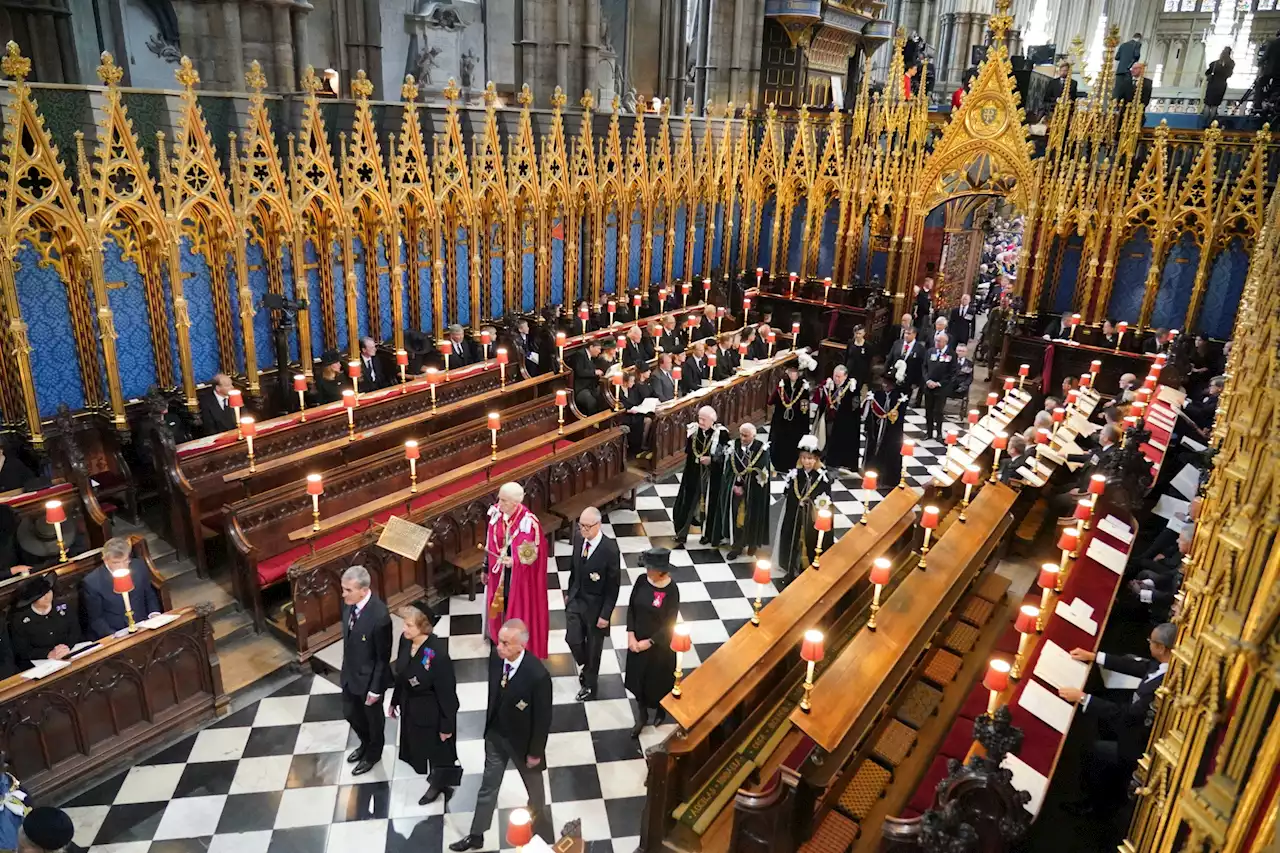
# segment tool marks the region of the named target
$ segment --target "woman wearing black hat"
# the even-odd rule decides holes
[[[674,687],[675,654],[671,647],[672,634],[678,618],[679,600],[678,586],[670,577],[670,552],[663,548],[653,548],[643,553],[641,560],[647,574],[634,582],[627,618],[627,634],[628,654],[626,660],[624,685],[636,698],[635,724],[630,733],[636,739],[648,721],[648,710],[657,709],[653,725],[661,725],[667,717],[659,703]]]
[[[457,761],[455,729],[459,703],[453,664],[448,654],[448,640],[431,634],[437,617],[425,601],[419,600],[401,610],[403,629],[395,665],[395,684],[391,700],[391,712],[401,720],[399,757],[417,772],[429,776],[429,787],[418,804],[425,805],[435,801],[442,793],[448,798],[461,779],[461,769]]]
[[[51,807],[35,807],[26,814],[20,827],[17,848],[22,853],[55,853],[66,850],[74,838],[75,828],[72,820],[63,810]]]
[[[77,620],[69,613],[67,604],[54,605],[54,578],[52,573],[45,573],[26,581],[10,619],[10,630],[15,656],[19,663],[34,662],[44,659],[63,660],[69,656],[71,648],[82,640]]]
[[[329,350],[322,355],[319,365],[319,370],[315,378],[315,393],[318,406],[341,401],[343,388],[341,355],[335,350]]]

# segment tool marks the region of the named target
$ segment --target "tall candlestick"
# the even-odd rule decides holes
[[[878,472],[873,470],[869,470],[864,472],[860,487],[863,492],[863,499],[864,509],[861,515],[860,525],[868,525],[870,495],[875,493],[878,485]]]
[[[408,354],[406,350],[399,348],[396,352],[396,361],[400,376],[401,388],[401,394],[407,393],[407,376]]]
[[[1036,626],[1039,610],[1035,605],[1022,605],[1015,620],[1015,628],[1020,634],[1017,653],[1009,677],[1017,681],[1021,676],[1021,670],[1026,659],[1026,655],[1036,631]]]
[[[810,629],[804,633],[801,651],[801,658],[806,661],[807,665],[803,696],[799,704],[800,709],[807,714],[811,711],[810,697],[814,684],[814,676],[816,664],[824,658],[824,637],[821,631]]]
[[[680,684],[683,676],[682,663],[682,656],[692,648],[690,628],[681,622],[675,626],[673,630],[671,644],[672,649],[675,653],[676,659],[674,675],[675,682],[671,692],[673,696],[678,699],[682,694]]]
[[[237,426],[237,439],[239,440],[243,438],[240,428],[241,411],[243,407],[243,397],[242,392],[238,389],[233,389],[228,396],[228,404],[233,409]]]
[[[870,611],[870,615],[867,625],[868,630],[875,631],[877,626],[877,615],[880,608],[880,599],[883,586],[887,585],[891,577],[892,563],[888,558],[880,557],[874,560],[869,579],[873,586],[873,600]]]
[[[253,442],[256,432],[256,423],[252,417],[246,417],[241,419],[241,431],[245,439],[250,473],[256,472]]]
[[[960,514],[957,520],[961,523],[966,523],[966,511],[970,503],[972,488],[980,482],[981,469],[975,465],[967,465],[962,476],[962,480],[965,486],[965,491]]]
[[[436,387],[439,380],[438,371],[434,366],[426,369],[427,378],[429,385],[431,401],[431,409],[433,413],[436,411],[437,406]]]
[[[312,531],[318,531],[320,527],[319,498],[323,493],[323,483],[321,474],[310,474],[306,476],[307,486],[307,492],[311,498],[313,506],[313,522]]]
[[[52,525],[55,529],[55,534],[59,549],[59,562],[66,562],[68,558],[61,526],[66,520],[65,508],[60,500],[50,500],[45,503],[46,522]]]
[[[832,529],[833,515],[830,509],[822,508],[817,511],[815,522],[815,528],[817,532],[817,536],[815,554],[812,565],[815,570],[820,568],[820,559],[823,548],[823,539],[826,533]]]
[[[487,424],[492,436],[491,449],[491,461],[496,461],[497,453],[497,435],[500,428],[500,414],[496,412],[490,412],[487,418]]]
[[[983,681],[983,686],[990,692],[987,714],[992,716],[999,707],[999,699],[1002,692],[1007,689],[1011,668],[1010,662],[996,657],[990,661],[988,670]]]
[[[905,438],[902,445],[901,454],[904,459],[904,463],[902,467],[900,483],[898,484],[899,488],[903,489],[907,488],[908,484],[906,471],[905,460],[914,456],[915,442],[912,438]]]
[[[410,467],[411,487],[411,492],[417,492],[416,463],[420,455],[419,443],[415,440],[409,440],[405,442],[405,455]]]
[[[358,404],[358,399],[355,392],[351,389],[343,389],[343,403],[347,415],[349,435],[349,441],[354,441],[354,412],[355,408]]]
[[[751,624],[756,626],[760,624],[759,615],[762,605],[762,597],[764,589],[771,581],[771,564],[769,560],[758,559],[753,574],[753,579],[756,585],[757,595],[753,604],[753,615],[751,619]]]
[[[297,374],[293,376],[293,387],[298,396],[300,419],[304,424],[307,420],[306,414],[305,395],[307,387],[305,374]]]
[[[925,506],[919,523],[924,530],[923,546],[917,568],[922,570],[926,568],[932,530],[938,528],[940,511],[937,506]]]
[[[556,404],[558,408],[558,435],[564,435],[564,409],[567,404],[567,391],[564,389],[558,389],[556,392]]]
[[[1123,337],[1126,331],[1128,326],[1127,322],[1122,321],[1117,324],[1117,334],[1115,352],[1120,352]]]

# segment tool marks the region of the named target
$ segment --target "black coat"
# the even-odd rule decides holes
[[[967,310],[963,310],[959,305],[951,309],[948,321],[949,346],[953,349],[960,343],[966,344],[972,340],[975,321],[975,311],[971,303]]]
[[[32,663],[46,658],[57,645],[72,647],[81,641],[81,632],[74,614],[70,613],[67,605],[55,603],[48,614],[40,615],[29,606],[15,609],[10,621],[10,633],[15,660],[25,663]]]
[[[938,388],[932,390],[939,391],[944,395],[948,394],[952,386],[956,370],[956,359],[950,350],[939,351],[935,348],[929,350],[926,358],[923,377],[925,382],[931,381],[939,384]]]
[[[387,605],[374,594],[356,618],[353,627],[351,621],[352,606],[343,605],[342,612],[343,640],[343,660],[340,680],[343,691],[361,697],[369,693],[381,694],[393,685],[390,661],[392,642],[392,624]]]
[[[846,364],[850,377],[857,381],[859,389],[865,388],[869,385],[871,370],[871,356],[869,346],[865,343],[858,345],[851,339],[847,346],[846,355]]]
[[[317,374],[315,381],[315,395],[318,406],[342,401],[342,393],[345,387],[343,380],[338,378],[327,379]]]
[[[1156,675],[1159,665],[1155,660],[1133,656],[1106,655],[1104,666],[1110,670],[1143,679],[1127,701],[1116,701],[1091,695],[1084,713],[1100,719],[1115,737],[1120,758],[1127,764],[1135,764],[1144,752],[1154,719],[1153,699],[1163,679],[1163,673]]]
[[[552,713],[552,680],[544,665],[531,652],[526,651],[518,667],[505,688],[501,686],[504,661],[495,654],[489,657],[489,694],[486,714],[485,735],[499,738],[514,758],[522,756],[543,759],[550,729]],[[537,769],[545,769],[546,761],[542,760]]]
[[[1152,94],[1152,81],[1148,78],[1142,78],[1142,85],[1140,94],[1138,93],[1132,76],[1127,74],[1117,79],[1112,95],[1119,105],[1127,104],[1137,97],[1144,108],[1149,104]]]
[[[652,338],[642,338],[638,344],[628,339],[622,351],[622,360],[624,367],[629,367],[642,362],[648,363],[654,356]]]
[[[1115,55],[1115,59],[1117,64],[1116,71],[1117,78],[1128,76],[1132,65],[1140,59],[1142,47],[1141,42],[1132,39],[1125,42],[1118,47]]]
[[[621,557],[616,540],[603,534],[599,543],[584,561],[582,555],[584,541],[580,532],[575,528],[571,541],[572,551],[569,560],[570,573],[565,601],[565,612],[582,614],[591,627],[600,617],[610,622],[619,594],[621,575]]]
[[[99,566],[87,575],[81,583],[81,603],[90,638],[97,639],[109,636],[115,632],[127,627],[127,619],[121,594],[114,592],[111,572],[105,564]],[[130,594],[130,605],[137,619],[145,619],[151,612],[162,612],[163,606],[151,581],[150,572],[142,560],[135,558],[129,563],[134,589]]]
[[[690,355],[684,362],[682,366],[682,376],[681,387],[682,393],[689,393],[701,387],[703,380],[709,378],[709,368],[705,356],[700,360]]]
[[[955,360],[955,371],[949,396],[967,399],[973,379],[974,363],[972,359],[967,357],[962,358],[957,356]]]
[[[392,707],[399,709],[401,722],[400,757],[422,775],[437,767],[456,763],[456,737],[441,742],[439,734],[455,734],[459,702],[457,695],[454,665],[448,654],[448,639],[431,635],[424,642],[415,656],[411,654],[411,641],[401,636],[394,668],[394,687],[391,700]]]
[[[600,377],[596,374],[597,366],[584,347],[568,356],[568,362],[573,374],[574,396],[580,409],[587,415],[594,414],[604,406],[600,398]]]
[[[906,369],[905,384],[914,386],[922,383],[926,346],[918,339],[912,343],[910,353],[905,356],[905,340],[896,341],[890,351],[887,361],[887,366],[891,371],[899,360],[906,360]]]
[[[369,393],[389,386],[392,381],[391,377],[386,375],[376,355],[371,358],[367,358],[362,354],[360,358],[362,370],[358,389],[360,393]]]
[[[1225,60],[1216,60],[1209,65],[1206,71],[1206,87],[1203,101],[1206,106],[1219,106],[1224,99],[1229,79],[1234,72],[1235,62],[1229,58]]]
[[[237,424],[235,411],[227,400],[226,405],[219,405],[218,395],[212,394],[201,403],[201,418],[207,434],[212,434],[236,429]]]
[[[1051,111],[1060,99],[1066,87],[1062,78],[1056,77],[1046,86],[1043,105],[1045,109]],[[1068,98],[1073,101],[1079,97],[1079,90],[1078,83],[1071,78]]]
[[[671,647],[671,637],[677,620],[680,600],[678,585],[673,579],[662,589],[655,588],[645,575],[638,578],[633,586],[628,612],[626,629],[638,640],[652,639],[653,647],[641,652],[627,652],[625,668],[625,687],[634,694],[641,708],[656,708],[674,685],[675,654]]]
[[[675,386],[674,378],[668,373],[658,370],[654,370],[650,377],[650,384],[655,394],[662,403],[673,399],[676,395],[677,390]]]

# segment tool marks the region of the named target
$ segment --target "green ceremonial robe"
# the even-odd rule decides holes
[[[721,497],[720,484],[724,454],[729,443],[729,432],[721,425],[717,424],[708,429],[701,429],[696,422],[688,426],[686,445],[686,460],[673,514],[676,538],[684,540],[692,526],[702,527],[702,541],[710,543],[708,519],[715,516]],[[710,465],[702,465],[700,460],[704,455],[711,458]]]
[[[769,486],[771,467],[767,444],[757,438],[744,447],[740,439],[734,439],[729,445],[724,456],[724,468],[720,481],[721,497],[718,503],[716,515],[711,519],[707,538],[715,545],[725,541],[734,552],[766,545],[769,540],[769,517],[770,499]]]

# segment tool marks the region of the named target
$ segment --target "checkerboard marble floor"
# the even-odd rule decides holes
[[[342,716],[336,675],[303,675],[268,697],[238,710],[64,804],[77,826],[76,844],[96,853],[432,853],[468,832],[482,768],[487,645],[483,637],[482,600],[456,596],[443,605],[438,634],[447,636],[459,679],[458,751],[466,776],[450,801],[418,806],[427,782],[396,758],[397,720],[387,719],[387,745],[382,761],[371,773],[355,778],[343,756],[356,742]],[[551,637],[548,667],[554,679],[554,715],[547,751],[546,781],[555,829],[580,818],[589,853],[633,853],[637,846],[644,801],[646,769],[642,751],[662,741],[675,727],[645,728],[638,743],[628,736],[633,720],[623,682],[626,606],[644,549],[674,544],[671,511],[679,486],[678,474],[639,491],[636,509],[609,512],[606,533],[618,539],[626,570],[595,701],[577,703],[576,667],[564,641],[564,599],[567,570],[550,576]],[[683,659],[688,673],[749,620],[754,589],[751,557],[728,562],[725,552],[701,546],[691,535],[687,550],[672,551],[673,577],[680,585],[682,620],[690,626],[695,649]],[[890,492],[865,494],[854,476],[839,478],[833,489],[836,537]],[[909,413],[905,433],[919,439],[915,458],[905,460],[909,478],[923,486],[945,449],[937,442],[923,440],[923,415]],[[508,769],[500,792],[498,819],[485,836],[486,850],[498,850],[509,810],[525,805],[525,793],[515,769]],[[555,556],[568,555],[568,543],[557,542]]]

